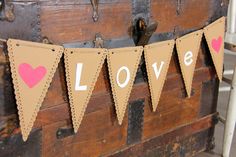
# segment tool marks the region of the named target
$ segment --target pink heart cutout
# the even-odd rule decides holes
[[[218,39],[212,39],[211,45],[212,43],[212,48],[214,49],[216,53],[220,53],[219,52],[221,48],[222,42],[222,37],[220,36],[219,35]]]
[[[41,66],[39,66],[34,69],[30,65],[26,63],[23,63],[19,65],[18,70],[19,73],[23,81],[27,84],[29,88],[32,88],[42,80],[45,75],[47,71],[45,67]]]

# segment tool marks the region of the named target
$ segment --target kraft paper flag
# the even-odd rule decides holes
[[[29,42],[18,40],[10,39],[7,41],[11,70],[17,103],[20,122],[21,129],[23,136],[23,140],[26,141],[30,132],[32,128],[38,112],[44,99],[57,67],[64,49],[60,46],[51,45]]]
[[[156,111],[159,100],[161,93],[166,77],[168,70],[168,69],[172,55],[174,45],[175,41],[173,40],[169,40],[163,42],[155,43],[145,46],[144,51],[145,60],[148,77],[149,87],[151,95],[152,105],[153,110],[154,112]]]
[[[106,57],[107,50],[103,49],[87,48],[67,48],[69,49],[65,49],[65,54],[64,56],[65,60],[66,76],[68,91],[73,123],[74,131],[77,132],[80,125],[85,112],[86,108],[91,96],[96,82],[100,72],[103,64]]]
[[[119,124],[121,125],[123,120],[131,91],[134,81],[138,67],[142,53],[143,49],[144,48],[140,46],[138,47],[130,47],[124,48],[110,49],[107,58],[109,73],[110,80],[112,89],[113,98],[115,103],[116,111],[118,119]]]
[[[201,41],[203,32],[204,31],[200,30],[186,35],[182,37],[177,39],[176,42],[177,52],[179,60],[181,70],[184,81],[184,82],[188,97],[192,96],[191,95],[191,92],[192,84],[195,68],[198,55]]]
[[[222,80],[223,68],[224,50],[224,44],[225,26],[225,17],[222,17],[213,23],[204,28],[204,34],[210,51],[213,61],[218,77],[220,81]]]

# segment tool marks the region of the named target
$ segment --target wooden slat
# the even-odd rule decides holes
[[[138,144],[132,146],[120,151],[113,154],[112,157],[133,157],[140,156],[144,157],[155,156],[194,156],[198,153],[202,151],[206,150],[205,144],[206,145],[208,145],[209,139],[210,141],[209,134],[212,130],[208,128],[214,127],[213,117],[216,115],[214,114],[208,116],[198,120],[192,122],[187,125],[178,128],[169,132],[156,137],[152,139],[148,139]],[[202,137],[200,139],[195,135]]]
[[[95,34],[100,32],[104,39],[119,38],[124,36],[128,36],[128,26],[130,26],[131,20],[131,3],[113,3],[111,4],[105,4],[99,6],[99,19],[97,22],[93,22],[92,15],[93,11],[91,5],[79,5],[57,6],[46,6],[42,7],[41,22],[42,36],[46,36],[54,43],[60,44],[65,43],[77,41],[87,41],[87,40],[91,41],[95,39]]]
[[[219,9],[220,8],[225,7],[220,5],[222,1],[210,0],[201,1],[197,0],[185,1],[180,2],[179,11],[179,15],[177,12],[178,7],[177,5],[177,1],[169,0],[163,0],[155,1],[153,0],[152,3],[152,8],[151,6],[153,20],[157,21],[159,25],[156,31],[158,33],[169,32],[173,32],[176,28],[176,31],[181,31],[189,29],[200,29],[207,25],[206,21],[207,22],[209,18],[213,16]]]
[[[77,134],[60,140],[56,138],[56,133],[58,128],[68,126],[68,123],[64,121],[57,122],[43,127],[43,156],[48,157],[55,156],[56,154],[60,156],[66,156],[67,152],[69,156],[97,156],[102,154],[120,149],[125,146],[126,140],[127,124],[125,120],[121,127],[118,124],[115,119],[115,114],[111,108],[105,108],[98,111],[90,113],[85,116]]]

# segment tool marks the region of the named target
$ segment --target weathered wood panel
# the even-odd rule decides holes
[[[41,19],[42,23],[41,22],[42,28],[42,35],[47,37],[54,43],[64,43],[76,41],[81,41],[94,40],[96,33],[101,33],[105,39],[118,38],[125,36],[128,36],[128,27],[131,22],[131,3],[127,2],[128,3],[116,3],[104,4],[99,6],[99,18],[98,22],[94,23],[92,18],[92,14],[93,10],[91,5],[66,5],[44,6],[42,9]]]
[[[42,131],[38,129],[39,130],[33,130],[30,136],[29,137],[27,142],[24,142],[20,133],[14,135],[3,139],[0,138],[0,149],[1,151],[0,156],[3,157],[11,157],[15,156],[30,157],[39,157],[43,154],[41,153],[42,147],[41,143],[42,141]]]
[[[166,156],[170,157],[174,156],[178,157],[189,156],[193,156],[200,152],[205,150],[206,148],[205,147],[208,143],[210,130],[213,123],[213,121],[214,115],[210,115],[206,117],[193,122],[185,126],[177,128],[176,130],[172,130],[172,131],[161,135],[151,139],[149,139],[140,143],[127,148],[110,156],[115,157],[147,157]]]

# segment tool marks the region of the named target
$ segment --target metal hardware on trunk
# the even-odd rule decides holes
[[[14,21],[15,17],[14,12],[14,5],[12,3],[10,4],[5,0],[0,0],[0,20],[2,21],[6,21],[10,22]]]
[[[40,18],[40,5],[36,2],[30,2],[19,1],[18,3],[14,2],[14,14],[17,15],[14,20],[15,21],[10,22],[6,21],[0,21],[1,34],[1,38],[8,39],[8,38],[12,38],[24,40],[35,41],[40,42],[41,40]],[[5,7],[7,6],[9,5],[5,5]]]
[[[180,15],[182,10],[181,4],[182,6],[182,0],[177,0],[177,7],[176,11],[177,15]]]
[[[157,28],[157,22],[150,22],[150,0],[132,0],[132,14],[133,18],[132,25],[132,36],[134,41],[136,45],[143,46],[147,44],[150,38]]]
[[[49,37],[43,37],[42,39],[42,43],[47,44],[54,44],[47,38]]]
[[[141,35],[138,41],[137,45],[139,46],[143,46],[147,44],[148,44],[149,40],[154,32],[156,31],[158,25],[157,22],[151,22],[141,33]]]
[[[75,134],[73,128],[71,127],[66,127],[64,128],[59,128],[56,133],[57,140],[58,139],[62,139],[66,137],[71,136]]]
[[[137,46],[143,46],[147,44],[148,44],[149,40],[154,32],[156,31],[157,27],[157,22],[150,22],[150,24],[147,24],[144,19],[140,18],[141,19],[134,20],[137,22],[133,22],[133,26],[132,33],[134,41]]]
[[[127,144],[132,144],[140,141],[142,137],[143,123],[143,118],[144,108],[145,100],[144,99],[140,99],[129,103],[128,116],[128,123]]]
[[[101,33],[100,35],[99,33],[95,35],[94,46],[96,48],[104,48],[104,40],[102,38]]]
[[[99,0],[90,0],[93,8],[93,14],[92,19],[93,17],[94,22],[98,21],[99,16],[98,13],[98,6]]]
[[[220,115],[217,116],[219,117],[217,117],[219,122],[222,122],[220,123],[224,124],[226,123],[226,119]]]

